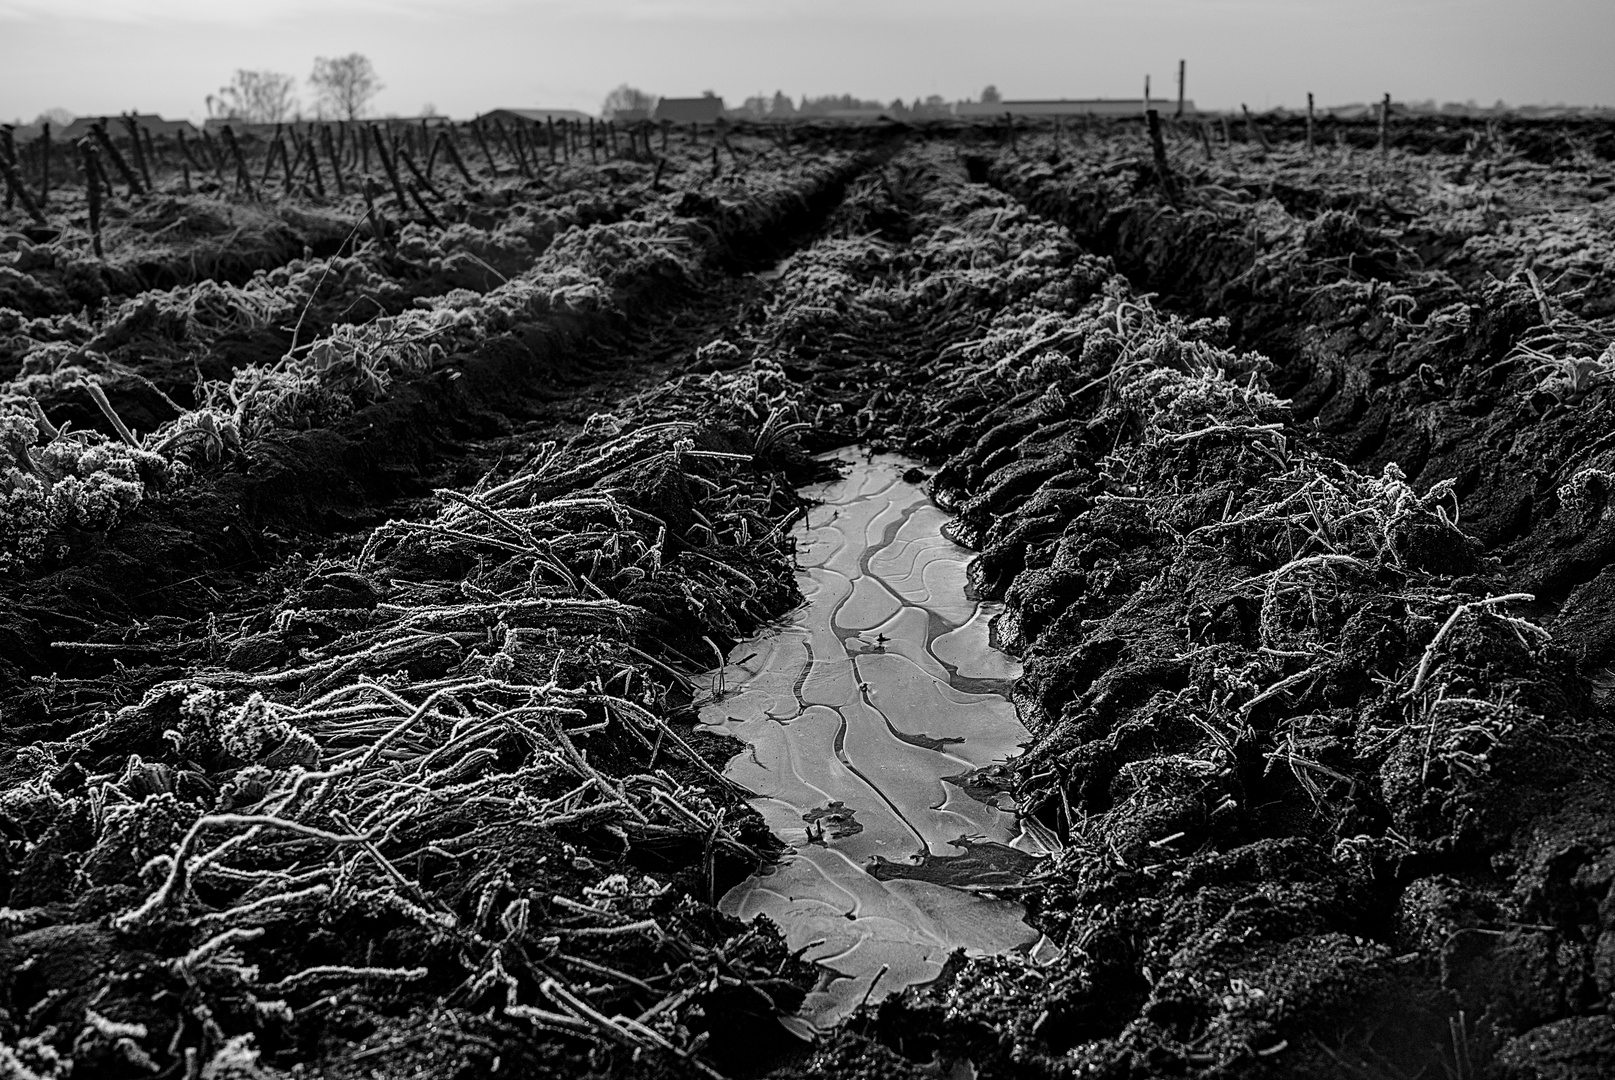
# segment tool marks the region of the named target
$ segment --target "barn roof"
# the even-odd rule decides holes
[[[125,130],[121,120],[121,114],[112,114],[105,116],[85,116],[75,119],[71,124],[53,131],[53,137],[69,141],[89,134],[94,123],[105,120],[109,134],[115,137],[123,135]],[[167,120],[156,114],[134,114],[137,124],[155,136],[171,135],[182,130],[188,134],[196,135],[197,129],[189,120]]]
[[[654,114],[655,120],[679,123],[700,122],[713,122],[723,117],[725,109],[722,97],[704,96],[693,98],[661,98],[657,105]]]
[[[559,108],[496,108],[476,116],[477,121],[486,121],[495,119],[506,120],[520,120],[540,124],[550,121],[579,121],[591,119],[591,115],[580,110]]]

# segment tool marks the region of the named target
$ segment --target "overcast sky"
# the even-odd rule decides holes
[[[753,93],[851,93],[863,98],[974,97],[990,82],[1007,97],[1139,96],[1147,73],[1157,97],[1172,95],[1178,58],[1188,59],[1188,94],[1202,109],[1301,105],[1310,89],[1322,105],[1393,98],[1615,105],[1615,0],[847,0],[0,0],[0,119],[30,119],[49,106],[89,115],[133,110],[202,117],[205,96],[229,81],[235,68],[274,69],[306,79],[316,55],[368,54],[385,84],[378,110],[415,116],[427,102],[456,117],[499,106],[598,107],[608,89],[625,81],[660,95],[685,96],[711,89],[734,103]]]

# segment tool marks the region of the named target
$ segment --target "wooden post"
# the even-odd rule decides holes
[[[1312,157],[1315,149],[1314,120],[1314,96],[1312,92],[1307,93],[1307,113],[1305,135],[1307,154]]]
[[[42,162],[40,196],[40,204],[42,209],[49,209],[51,153],[51,124],[47,121],[42,124],[42,133],[39,141]]]
[[[1269,151],[1271,147],[1265,135],[1255,121],[1247,106],[1243,102],[1241,106],[1246,128],[1247,139],[1258,143],[1264,151]]]
[[[476,141],[486,157],[491,176],[498,177],[498,169],[496,163],[486,139],[480,120],[473,120],[471,125],[472,131]]]
[[[431,227],[440,230],[444,228],[443,223],[431,209],[415,185],[411,184],[408,189]],[[407,149],[403,149],[400,154],[406,161],[410,160]]]
[[[407,214],[409,201],[391,155],[388,152],[381,129],[372,125],[371,130],[375,144],[376,151],[381,164],[393,187],[399,206],[401,214]]]
[[[1382,158],[1387,157],[1389,144],[1388,129],[1388,120],[1391,97],[1390,93],[1385,93],[1380,106],[1379,115],[1378,146]]]
[[[598,158],[596,148],[595,121],[591,116],[588,121],[588,140],[591,163],[598,164]]]
[[[44,226],[48,224],[44,214],[34,200],[17,169],[15,156],[9,152],[11,148],[8,144],[7,151],[0,162],[0,168],[3,172],[9,198],[13,195],[37,225]],[[7,143],[12,143],[8,136]]]
[[[509,131],[497,117],[494,121],[495,130],[498,134],[508,153],[515,159],[518,170],[524,177],[531,177],[531,173],[518,144]]]
[[[318,151],[315,132],[311,129],[308,137],[305,141],[305,150],[308,160],[308,169],[314,180],[317,195],[322,199],[326,197],[326,191],[320,167]]]
[[[1178,68],[1177,95],[1177,103],[1175,115],[1175,119],[1181,119],[1184,112],[1186,71],[1186,60],[1180,59]]]
[[[359,148],[362,161],[362,171],[367,175],[371,172],[370,159],[370,153],[371,139],[367,137],[368,131],[375,125],[365,124],[355,132],[355,143]]]
[[[447,201],[441,193],[413,160],[413,156],[405,149],[401,149],[398,156],[415,180],[415,185],[411,185],[411,190],[416,190],[416,185],[426,190],[442,203]]]
[[[468,170],[452,139],[447,132],[439,132],[439,142],[442,143],[445,155],[461,175],[468,187],[476,188],[477,184]]]
[[[556,137],[554,121],[552,117],[546,117],[545,121],[546,141],[547,152],[549,160],[552,165],[556,162]]]
[[[1209,162],[1213,160],[1213,150],[1209,124],[1203,121],[1199,121],[1198,126],[1202,141],[1206,160]]]
[[[87,184],[87,194],[88,212],[94,254],[99,258],[104,258],[101,230],[101,198],[96,176],[100,171],[96,160],[97,152],[94,140],[91,136],[85,136],[78,141]]]
[[[125,113],[120,118],[130,139],[131,145],[131,155],[147,190],[153,189],[151,175],[140,140],[138,123],[132,114]]]
[[[0,168],[9,165],[14,165],[18,160],[12,125],[8,124],[0,124]],[[16,200],[12,189],[8,181],[5,185],[4,196],[4,210],[11,210]]]
[[[320,130],[322,144],[325,150],[332,169],[335,185],[339,196],[344,196],[346,192],[344,179],[340,165],[340,156],[332,136],[329,125],[322,125]]]
[[[363,191],[367,207],[367,216],[371,219],[373,235],[389,253],[393,250],[386,221],[380,209],[376,204],[375,197],[378,191],[378,187],[372,178],[366,174],[363,180]],[[372,125],[372,130],[376,131],[375,139],[379,148],[381,136],[379,130]]]
[[[92,124],[92,132],[100,148],[111,159],[130,190],[130,194],[141,194],[142,188],[139,179],[112,142],[103,119]]]
[[[1170,205],[1177,206],[1178,197],[1174,181],[1170,171],[1163,140],[1158,110],[1148,109],[1146,116],[1157,178],[1163,194]]]
[[[238,190],[244,187],[249,198],[256,199],[257,197],[245,156],[231,126],[227,124],[221,128],[221,134],[231,154],[237,169],[237,182]]]
[[[426,159],[424,165],[426,176],[430,180],[433,175],[435,162],[442,140],[442,131],[440,128],[436,139],[429,139],[429,145],[426,151]],[[427,138],[424,132],[422,138]]]
[[[217,177],[221,191],[226,183],[222,153],[214,143],[207,129],[203,126],[201,133],[206,155]]]
[[[149,128],[141,127],[140,131],[146,153],[146,161],[156,169],[166,165],[168,156],[165,149],[161,151]],[[152,186],[149,175],[147,179],[148,187]]]
[[[277,122],[274,133],[267,148],[262,173],[259,179],[260,186],[267,186],[276,157],[276,147],[281,144],[282,136],[282,124]]]

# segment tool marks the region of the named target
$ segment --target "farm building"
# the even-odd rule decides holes
[[[677,123],[710,123],[721,119],[725,112],[723,99],[717,96],[708,95],[694,98],[663,98],[657,103],[653,119]]]
[[[818,115],[829,119],[859,121],[871,121],[883,119],[891,119],[889,110],[885,108],[838,108],[828,110]]]
[[[54,137],[63,140],[73,140],[90,134],[94,123],[105,122],[110,134],[121,135],[125,130],[119,113],[108,116],[89,116],[79,117],[65,127],[53,132]],[[135,114],[136,123],[155,137],[172,136],[179,131],[192,136],[197,135],[197,128],[189,120],[166,120],[155,114]]]
[[[1007,113],[1018,116],[1141,116],[1146,108],[1145,99],[1077,99],[1009,100],[997,102],[967,102],[956,105],[956,115],[963,117],[979,117],[1002,116]],[[1152,99],[1150,105],[1163,113],[1176,112],[1176,100],[1164,99]],[[1192,100],[1184,100],[1184,113],[1193,114],[1196,110]]]
[[[564,121],[571,122],[586,121],[593,118],[590,114],[576,109],[552,108],[498,108],[475,116],[475,121],[481,123],[489,123],[495,120],[514,123],[520,121],[541,124],[551,121],[559,122]]]

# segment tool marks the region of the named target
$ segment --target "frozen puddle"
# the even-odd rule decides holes
[[[750,744],[728,767],[726,774],[749,789],[773,832],[793,848],[780,864],[737,885],[721,900],[721,909],[746,921],[764,913],[782,928],[790,945],[830,971],[802,1009],[805,1020],[822,1027],[838,1021],[864,1000],[934,979],[952,950],[993,954],[1029,946],[1039,935],[1023,922],[1021,904],[983,894],[1019,882],[1048,847],[1018,820],[996,769],[1028,738],[1006,696],[1019,664],[988,645],[988,621],[996,607],[967,598],[965,566],[971,554],[940,534],[947,516],[903,476],[909,463],[890,455],[859,459],[841,480],[803,492],[818,503],[797,527],[801,588],[808,600],[784,626],[737,646],[722,674],[723,695],[701,711],[702,721]]]

